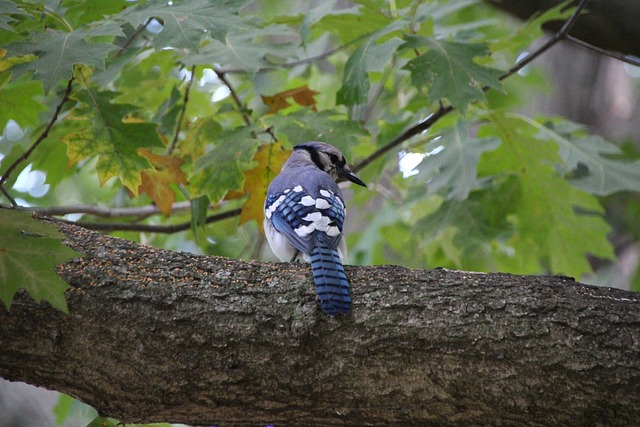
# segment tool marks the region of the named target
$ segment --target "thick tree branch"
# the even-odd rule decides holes
[[[352,281],[354,308],[350,315],[329,320],[316,304],[308,265],[244,262],[154,249],[60,223],[70,245],[87,255],[59,266],[59,274],[72,286],[68,293],[69,315],[33,301],[25,294],[18,295],[10,312],[0,307],[0,376],[67,392],[96,407],[101,413],[129,422],[173,421],[201,425],[370,425],[374,426],[405,425],[633,425],[640,415],[640,298],[634,293],[579,284],[568,278],[471,273],[443,270],[417,271],[391,266],[345,268]]]

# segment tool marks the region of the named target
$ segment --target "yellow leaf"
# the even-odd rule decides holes
[[[315,111],[315,107],[316,101],[312,98],[319,93],[309,89],[307,85],[281,92],[271,96],[261,95],[263,101],[269,108],[268,113],[275,113],[288,107],[291,105],[286,99],[291,97],[296,104],[306,107],[311,107]]]
[[[243,206],[239,222],[242,224],[254,219],[261,225],[264,212],[264,205],[267,189],[269,184],[275,176],[279,173],[282,166],[289,156],[290,151],[284,149],[279,141],[277,143],[261,145],[254,157],[254,161],[258,162],[258,167],[245,172],[244,193],[248,194],[248,198]]]
[[[183,160],[175,156],[166,156],[154,154],[148,148],[140,148],[138,152],[149,160],[155,168],[155,170],[142,170],[141,175],[142,181],[138,191],[146,193],[152,198],[162,213],[167,216],[171,214],[172,210],[172,205],[175,200],[175,193],[170,184],[186,184],[186,177],[180,168],[183,162]]]

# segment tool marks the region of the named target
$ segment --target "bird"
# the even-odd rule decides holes
[[[350,285],[343,267],[347,252],[343,229],[346,212],[343,196],[336,181],[345,179],[366,188],[366,184],[348,168],[344,155],[336,147],[322,142],[312,141],[296,145],[279,173],[270,183],[267,191],[263,224],[266,238],[273,253],[282,261],[294,262],[300,253],[304,260],[310,262],[317,295],[320,301],[320,307],[330,317],[348,313],[351,307]]]

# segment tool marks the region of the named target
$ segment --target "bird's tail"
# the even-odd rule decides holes
[[[337,250],[328,248],[325,243],[319,242],[310,253],[310,261],[317,293],[320,299],[321,308],[330,316],[334,316],[340,313],[345,314],[350,310],[351,302],[350,289],[349,282],[347,278]]]

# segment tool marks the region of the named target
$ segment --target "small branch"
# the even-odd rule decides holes
[[[167,151],[167,154],[171,154],[175,148],[177,144],[179,135],[183,121],[185,116],[188,103],[190,90],[194,79],[196,69],[196,65],[191,66],[191,76],[187,83],[183,99],[183,105],[179,116],[178,121],[173,140],[170,146]]]
[[[264,67],[257,70],[258,73],[270,72],[285,69],[294,68],[298,66],[322,60],[336,53],[345,49],[360,39],[360,37],[345,44],[313,57],[303,59],[271,67]],[[238,68],[231,68],[227,69],[219,68],[216,70],[224,74],[245,74],[248,72],[244,69]]]
[[[408,129],[389,143],[380,148],[368,157],[358,163],[352,168],[354,172],[357,172],[382,156],[408,139],[425,131],[438,121],[441,118],[453,111],[454,107],[452,106],[444,106],[441,102],[439,109],[414,126]]]
[[[17,207],[18,205],[14,198],[12,197],[4,187],[5,186],[0,185],[0,190],[5,196],[9,201],[13,207]]]
[[[152,19],[153,18],[150,18],[146,20],[144,24],[139,27],[126,41],[124,44],[116,54],[116,56],[121,56],[124,52],[129,46],[147,27],[150,23]]]
[[[37,147],[48,135],[54,124],[57,120],[61,110],[65,103],[70,99],[70,95],[74,78],[73,76],[69,78],[63,97],[56,107],[53,115],[45,129],[36,140],[22,156],[21,156],[12,163],[0,178],[0,186],[1,188],[15,168],[22,162],[28,158]],[[15,200],[10,199],[12,203],[15,207]],[[3,193],[6,193],[3,188]]]
[[[539,48],[519,61],[498,79],[503,80],[516,73],[540,55],[545,52],[560,41],[566,39],[568,36],[568,32],[573,28],[586,4],[588,0],[581,0],[573,14],[557,32],[544,44]]]
[[[240,98],[228,79],[225,72],[221,71],[214,66],[214,71],[219,79],[222,81],[229,90],[231,95],[239,110],[242,115],[244,122],[248,125],[252,124],[251,123],[250,119]]]
[[[361,120],[363,124],[367,124],[376,105],[383,91],[385,83],[391,74],[392,67],[387,66],[385,69],[381,79],[379,83],[376,87],[372,95],[370,100],[367,105],[365,111]]]
[[[81,222],[77,222],[61,220],[63,222],[79,226],[87,229],[99,231],[124,231],[147,232],[170,234],[185,231],[191,229],[191,221],[187,222],[165,226],[161,225],[142,224],[130,223],[103,223]],[[207,224],[231,218],[240,214],[241,208],[220,213],[207,217],[205,223]]]
[[[578,45],[596,52],[603,55],[616,59],[629,64],[640,67],[640,59],[627,55],[621,54],[621,53],[603,49],[599,47],[593,45],[569,35],[567,35],[566,40],[567,40]]]
[[[27,210],[35,212],[40,215],[47,216],[58,216],[72,214],[87,214],[107,218],[132,217],[146,217],[157,214],[161,214],[160,209],[155,205],[150,205],[141,207],[125,208],[110,208],[92,205],[77,205],[73,206],[36,207],[28,207]],[[189,201],[177,202],[172,205],[172,213],[181,212],[190,210],[191,206]]]

